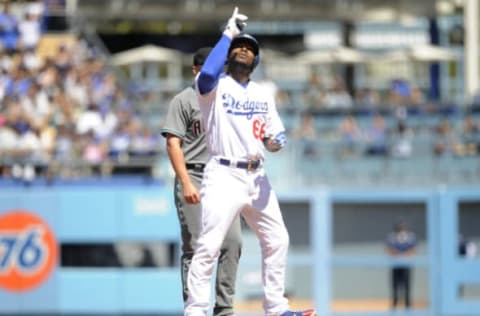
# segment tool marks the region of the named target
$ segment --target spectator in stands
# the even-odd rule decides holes
[[[313,158],[317,157],[320,153],[319,148],[317,142],[319,138],[316,128],[315,123],[315,118],[313,114],[309,112],[304,112],[301,117],[301,121],[297,129],[293,131],[292,136],[297,139],[300,143],[302,147],[302,152],[305,157]]]
[[[96,136],[95,132],[92,130],[90,130],[82,136],[85,138],[85,145],[83,149],[82,157],[85,162],[92,164],[99,164],[105,161],[107,156],[108,150],[108,145],[106,141]]]
[[[347,90],[344,82],[341,77],[337,76],[334,81],[332,88],[326,93],[325,98],[325,107],[328,109],[338,109],[343,110],[352,108],[353,104],[353,100],[352,97]]]
[[[472,115],[467,115],[464,119],[462,123],[461,129],[458,142],[455,146],[455,154],[458,156],[469,156],[478,154],[480,150],[480,127],[474,119]]]
[[[32,82],[30,85],[26,94],[20,96],[20,103],[25,112],[30,118],[34,126],[42,126],[50,121],[52,117],[53,113],[53,109],[49,99],[45,91],[41,89],[40,85],[36,82]]]
[[[55,90],[50,96],[49,94],[49,99],[52,105],[53,111],[54,112],[51,120],[53,124],[57,125],[59,124],[63,124],[73,128],[77,125],[78,117],[81,110],[75,107],[75,105],[63,92],[59,90]]]
[[[42,89],[44,89],[51,97],[58,89],[58,82],[62,82],[60,80],[59,73],[51,59],[47,59],[44,65],[40,68],[36,77],[37,82],[39,83]]]
[[[34,51],[30,50],[19,51],[18,57],[20,60],[20,62],[29,72],[34,77],[36,76],[36,72],[39,70],[43,63],[43,61],[39,54]]]
[[[312,72],[310,76],[305,90],[303,94],[303,103],[305,104],[304,109],[313,112],[320,109],[324,108],[325,96],[326,88],[322,82],[320,77],[316,72]]]
[[[75,133],[75,128],[73,124],[69,124],[59,123],[57,126],[57,133],[55,141],[54,158],[52,160],[50,165],[53,176],[57,176],[64,179],[70,179],[82,175],[83,169],[78,164],[78,163],[82,157],[83,150],[86,144],[84,137]]]
[[[22,2],[22,7],[23,11],[27,12],[31,12],[37,15],[44,15],[46,12],[48,7],[55,1],[49,0],[25,0],[20,2]],[[64,0],[60,0],[64,2],[66,1]]]
[[[9,72],[7,68],[3,68],[1,69],[0,70],[0,100],[4,100],[5,97],[10,93],[11,87],[13,81],[12,77]]]
[[[38,129],[33,128],[28,117],[17,100],[9,100],[5,114],[5,124],[1,127],[0,136],[0,152],[2,152],[4,157],[4,164],[12,166],[12,172],[15,177],[30,181],[34,175],[34,171],[33,167],[36,165],[45,164],[48,159],[48,152],[43,148]]]
[[[133,133],[131,132],[132,128],[130,127],[133,123],[124,122],[126,123],[121,123],[117,125],[116,129],[110,138],[109,157],[117,161],[123,161],[128,159],[130,146],[131,142],[131,138]]]
[[[139,125],[136,131],[131,140],[130,151],[131,155],[137,157],[154,157],[157,153],[157,148],[159,148],[159,137],[153,132],[151,127],[143,124],[144,125]]]
[[[3,1],[3,11],[0,15],[0,39],[4,49],[8,55],[12,55],[17,51],[19,34],[18,27],[18,22],[16,16],[10,12],[10,1],[6,0],[7,1]]]
[[[77,123],[77,133],[84,134],[90,131],[93,131],[96,138],[105,139],[111,136],[115,129],[117,125],[118,121],[116,115],[112,112],[107,110],[102,112],[99,107],[96,103],[90,103],[86,111],[81,113],[78,118]]]
[[[373,110],[377,108],[380,104],[380,97],[378,93],[374,90],[370,88],[366,87],[368,88],[359,89],[355,96],[355,104],[359,107],[366,109]]]
[[[477,255],[477,247],[475,243],[464,236],[459,234],[458,239],[458,255],[462,258],[468,259],[469,260],[475,258]],[[459,287],[459,297],[463,297],[464,295],[464,286],[462,283]]]
[[[441,156],[448,155],[453,153],[453,149],[455,142],[454,136],[454,132],[450,122],[447,118],[443,118],[439,123],[434,129],[434,136],[433,151],[436,156]]]
[[[391,153],[393,157],[398,158],[407,158],[411,157],[412,153],[412,148],[413,134],[412,129],[408,128],[407,124],[405,120],[398,120],[396,128],[393,133],[392,138],[392,144]]]
[[[27,94],[33,78],[32,75],[26,67],[22,64],[17,64],[19,65],[12,70],[12,78],[13,80],[7,91],[7,94],[14,97],[19,97]]]
[[[3,110],[1,105],[0,108],[0,127],[2,127],[5,123],[5,116],[2,110]]]
[[[19,23],[18,27],[19,31],[19,35],[18,44],[19,49],[26,51],[36,51],[40,40],[42,31],[41,28],[41,16],[35,11],[31,10],[27,10],[24,15],[23,19]]]
[[[390,83],[387,100],[389,104],[395,107],[400,106],[404,106],[409,104],[411,97],[411,89],[410,85],[406,80],[400,79],[393,79]]]
[[[29,154],[26,158],[26,163],[35,166],[44,166],[48,159],[48,152],[44,146],[40,138],[40,129],[35,127],[31,126],[31,128],[27,131],[22,134],[19,140],[19,146],[29,152]]]
[[[57,134],[57,128],[50,122],[45,120],[38,123],[40,124],[33,123],[38,136],[43,154],[42,158],[41,165],[47,167],[52,160],[54,154],[56,138]]]
[[[424,93],[418,86],[412,86],[410,92],[410,99],[409,104],[410,108],[412,106],[418,107],[424,105],[425,105],[426,101],[427,101]]]
[[[115,96],[116,88],[116,81],[115,77],[111,74],[104,73],[98,75],[96,83],[92,87],[92,98],[100,107],[102,111],[109,111],[110,106],[113,102]]]
[[[459,235],[458,239],[459,237],[458,253],[460,257],[463,257],[468,259],[475,258],[477,254],[477,247],[475,243],[464,236],[463,235]]]
[[[71,177],[81,175],[82,169],[76,167],[75,161],[98,162],[106,159],[103,152],[108,150],[109,139],[118,125],[132,120],[134,110],[130,95],[120,90],[114,76],[107,69],[103,60],[78,38],[75,42],[62,43],[51,58],[47,57],[44,62],[28,52],[20,50],[14,55],[8,55],[6,51],[0,49],[0,95],[1,141],[0,147],[12,147],[8,152],[10,161],[22,159],[34,163],[58,161],[51,169],[56,170],[59,175]],[[152,154],[150,149],[155,141],[154,131],[145,131],[136,135],[134,151],[142,155]],[[40,149],[27,152],[18,148],[28,146]],[[73,161],[68,166],[71,170],[67,173],[67,160]],[[95,137],[86,137],[91,135],[93,129]],[[18,118],[12,124],[12,117]]]
[[[366,154],[370,156],[383,156],[388,154],[387,133],[385,122],[383,116],[379,114],[375,114],[373,119],[373,123],[368,127],[365,133],[366,141]]]
[[[66,43],[61,43],[58,48],[53,58],[52,62],[58,72],[60,77],[66,78],[69,71],[72,70],[77,73],[84,72],[86,73],[86,69],[79,68],[75,68],[74,59],[73,57],[74,51],[73,52],[74,47],[70,46]]]
[[[88,76],[79,69],[73,67],[70,68],[65,76],[64,86],[65,92],[79,108],[84,109],[87,107],[89,100],[89,95],[88,86],[89,80]]]
[[[292,103],[291,97],[288,91],[280,89],[277,92],[275,102],[277,106],[277,110],[279,111],[280,115],[283,113],[289,113],[294,112],[297,110],[295,106],[296,105]]]
[[[13,110],[11,109],[13,101],[7,100],[8,101],[6,109],[4,111],[2,118],[2,123],[0,126],[0,151],[2,154],[3,162],[8,165],[12,163],[17,155],[16,151],[18,144],[18,134],[14,128],[13,124],[16,119],[14,116],[18,116],[19,114],[12,113]]]
[[[10,71],[11,68],[13,63],[13,56],[9,55],[1,44],[0,42],[0,68],[1,70],[6,72]]]
[[[57,124],[57,133],[55,143],[54,160],[60,163],[65,163],[74,159],[75,159],[74,155],[73,136],[74,131],[72,130],[70,126],[63,124]]]
[[[417,242],[415,233],[410,230],[405,220],[399,220],[394,226],[393,231],[388,234],[386,240],[386,252],[394,259],[401,259],[410,257],[415,254]],[[404,307],[407,309],[411,307],[411,285],[412,273],[411,268],[408,263],[394,262],[391,271],[391,300],[392,308],[396,309],[400,299],[400,295],[403,295]]]
[[[339,125],[337,129],[337,134],[339,138],[340,145],[339,146],[339,155],[342,157],[349,157],[354,155],[357,153],[358,147],[362,137],[362,133],[357,123],[356,118],[352,115],[346,115],[342,120]]]
[[[137,114],[136,110],[130,102],[126,100],[120,100],[116,107],[115,111],[118,121],[118,125],[128,125],[129,123],[142,117],[141,115]]]

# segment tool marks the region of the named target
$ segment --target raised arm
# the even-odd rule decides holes
[[[197,83],[200,94],[205,95],[214,89],[222,72],[224,66],[227,58],[228,49],[233,38],[240,34],[246,25],[248,17],[242,14],[238,13],[238,8],[235,7],[234,11],[227,24],[222,36],[213,49],[207,58],[197,79]]]
[[[231,40],[232,39],[225,35],[222,35],[221,39],[216,44],[207,58],[198,76],[197,81],[198,88],[201,94],[206,94],[213,90],[217,83],[224,66],[227,56],[228,49],[230,45]]]

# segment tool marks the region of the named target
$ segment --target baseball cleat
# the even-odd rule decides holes
[[[297,311],[287,311],[281,314],[280,316],[316,316],[316,311],[313,309],[307,309],[309,310]]]

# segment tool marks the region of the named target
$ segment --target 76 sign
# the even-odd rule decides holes
[[[0,274],[5,274],[10,269],[17,266],[19,270],[26,271],[38,268],[45,260],[46,248],[41,238],[42,234],[44,233],[41,227],[33,227],[23,232],[8,234],[0,234]]]
[[[0,215],[0,286],[8,291],[19,292],[30,290],[42,284],[47,280],[57,264],[58,245],[53,232],[45,221],[34,213],[24,210],[13,210]]]

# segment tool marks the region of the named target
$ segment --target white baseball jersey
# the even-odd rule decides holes
[[[276,135],[285,130],[279,116],[272,96],[264,91],[260,85],[252,81],[244,86],[225,74],[221,74],[217,85],[211,92],[201,96],[197,89],[197,94],[205,125],[207,138],[207,145],[212,156],[233,157],[237,159],[263,159],[265,150],[262,139],[267,136]],[[244,133],[245,129],[252,132]]]
[[[240,214],[248,225],[259,239],[262,253],[262,280],[264,291],[264,305],[265,315],[278,316],[290,308],[284,294],[285,270],[289,239],[276,195],[270,184],[262,163],[252,168],[246,161],[263,160],[265,150],[263,139],[285,131],[277,111],[273,97],[261,86],[253,81],[243,84],[236,81],[228,75],[221,72],[231,40],[225,34],[213,49],[206,61],[200,74],[196,79],[197,95],[205,129],[207,145],[210,158],[205,168],[201,191],[201,203],[202,207],[201,230],[188,275],[189,296],[183,316],[207,316],[210,299],[210,283],[214,267],[219,255],[221,245],[232,222]],[[200,78],[206,78],[200,82],[203,91],[209,91],[202,95],[198,86]]]

